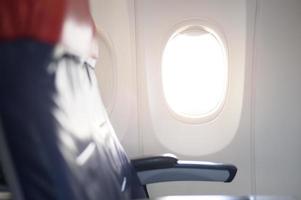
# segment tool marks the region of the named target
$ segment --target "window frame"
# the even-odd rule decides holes
[[[231,69],[229,65],[229,58],[227,41],[223,32],[221,28],[215,23],[211,21],[203,20],[194,19],[190,20],[187,20],[177,24],[171,28],[162,41],[160,56],[160,78],[161,92],[163,100],[165,104],[165,108],[167,109],[169,114],[175,119],[184,123],[191,124],[199,124],[208,123],[213,121],[220,115],[224,108],[229,94],[229,81],[230,77],[229,77]],[[165,49],[168,43],[173,38],[180,33],[186,31],[196,26],[199,29],[212,34],[215,38],[220,44],[221,48],[223,48],[225,55],[226,75],[227,79],[225,83],[225,92],[223,97],[219,103],[219,105],[207,114],[200,116],[192,116],[179,113],[174,110],[169,104],[166,97],[163,87],[163,75],[162,71],[163,67],[163,58]]]

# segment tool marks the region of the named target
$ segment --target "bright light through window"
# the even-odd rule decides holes
[[[172,36],[169,40],[165,48],[162,59],[162,77],[164,94],[169,107],[178,115],[191,118],[199,118],[214,114],[222,105],[226,95],[228,72],[227,60],[224,46],[215,34],[200,27],[193,27]]]

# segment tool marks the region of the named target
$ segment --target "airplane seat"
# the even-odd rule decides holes
[[[0,163],[0,192],[3,191],[7,190],[7,185],[4,175],[1,162]]]
[[[9,186],[9,190],[14,200],[108,200],[144,198],[148,197],[145,185],[156,182],[193,180],[198,181],[213,181],[232,182],[237,170],[235,166],[214,163],[181,161],[170,155],[156,156],[129,160],[118,140],[111,125],[99,93],[94,68],[94,58],[91,43],[85,43],[77,44],[80,40],[73,39],[71,44],[69,39],[62,41],[45,40],[35,35],[29,35],[0,34],[0,155],[5,177]],[[83,34],[87,33],[87,27],[93,32],[94,26],[91,22],[91,16],[84,12],[74,12],[70,15],[81,13],[76,17],[70,17],[75,21],[74,25],[77,31],[84,27]],[[87,8],[87,1],[79,0],[70,0],[69,3],[73,1],[85,6],[70,6],[74,9]],[[87,35],[87,41],[94,41],[94,34]],[[78,25],[85,22],[87,26],[80,26]],[[77,49],[81,46],[85,46],[82,50]],[[61,22],[63,28],[65,22]],[[75,35],[69,35],[72,39]]]
[[[47,48],[35,41],[17,41],[15,51],[9,51],[11,43],[7,44],[7,48],[0,45],[1,59],[7,66],[2,67],[1,80],[1,90],[1,115],[5,141],[12,159],[22,195],[26,199],[30,200],[41,199],[68,199],[72,200],[95,199],[127,199],[144,197],[144,191],[128,159],[114,134],[105,112],[104,107],[99,97],[97,85],[93,67],[75,55],[64,54],[57,58],[51,57],[53,48],[47,45]],[[13,63],[9,63],[13,58],[20,58]],[[33,51],[29,50],[33,46]]]

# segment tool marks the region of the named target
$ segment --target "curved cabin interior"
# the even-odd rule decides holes
[[[176,200],[301,200],[301,88],[301,0],[76,0],[2,0],[0,4],[0,200],[127,200],[131,199]]]

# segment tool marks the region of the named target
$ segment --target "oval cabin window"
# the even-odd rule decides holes
[[[166,101],[171,111],[178,116],[190,119],[203,119],[214,116],[221,110],[226,94],[228,78],[228,70],[226,50],[221,40],[215,33],[208,29],[200,26],[195,26],[193,27],[189,27],[172,35],[168,41],[164,50],[162,60],[162,76],[163,90]]]

